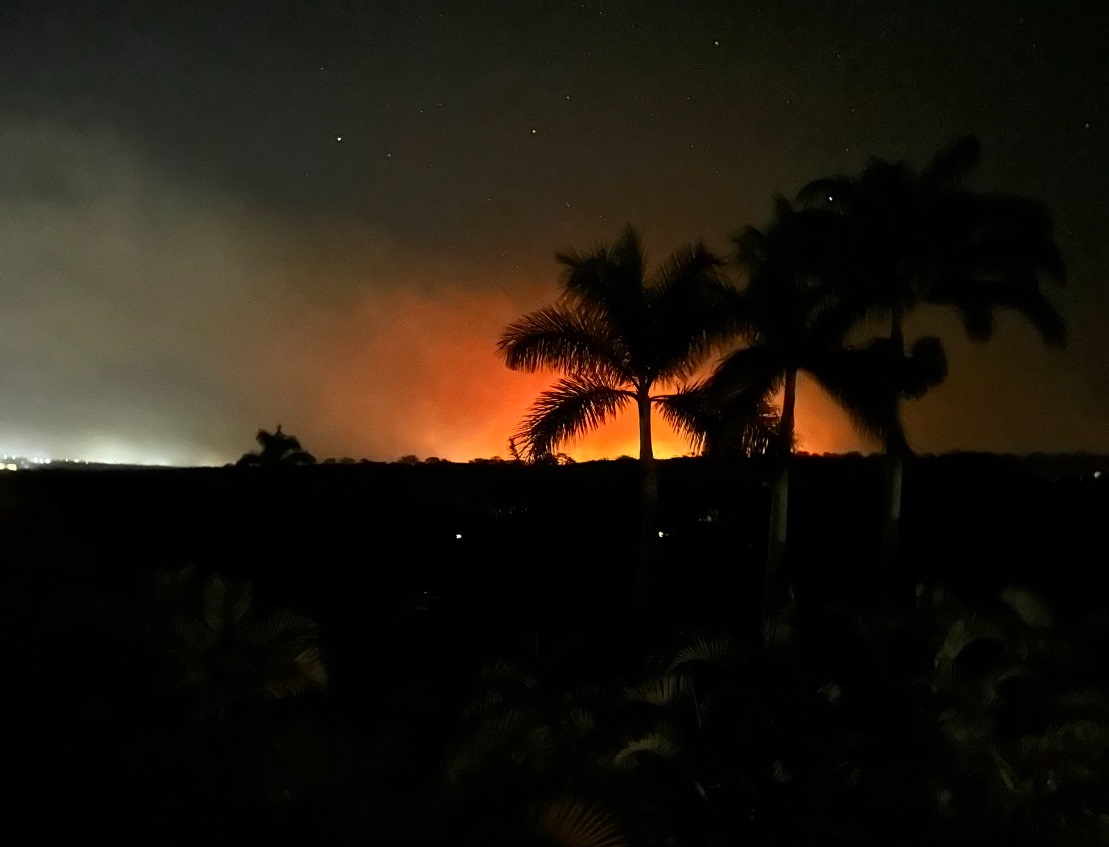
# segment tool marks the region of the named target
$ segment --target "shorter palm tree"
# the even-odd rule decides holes
[[[805,370],[822,382],[833,375],[824,367],[829,357],[841,350],[852,321],[842,312],[839,285],[845,274],[839,263],[844,254],[839,245],[842,221],[828,209],[795,210],[786,199],[778,198],[773,219],[764,231],[749,226],[735,238],[738,262],[748,272],[745,287],[730,301],[733,325],[738,326],[745,343],[725,357],[700,389],[703,403],[715,411],[705,435],[710,445],[728,437],[735,421],[768,421],[764,409],[780,390],[783,399],[779,421],[765,447],[778,458],[772,488],[764,604],[767,615],[774,614],[780,601],[780,572],[786,546],[790,456],[795,442],[795,411],[798,373]],[[705,426],[704,421],[692,420],[690,426]]]
[[[280,423],[273,433],[260,428],[255,438],[261,448],[257,451],[245,453],[236,464],[240,466],[282,466],[316,464],[316,458],[304,449],[296,437],[283,432]]]
[[[514,448],[525,458],[545,457],[562,444],[596,429],[633,404],[638,412],[642,480],[643,556],[655,527],[658,496],[651,427],[651,411],[655,405],[672,421],[688,415],[689,401],[684,393],[653,393],[658,386],[679,385],[689,378],[714,348],[734,334],[735,292],[722,276],[722,261],[700,243],[679,248],[654,273],[647,273],[645,255],[637,232],[629,225],[612,246],[586,254],[556,254],[564,268],[561,299],[512,323],[503,333],[496,348],[509,368],[531,372],[548,368],[565,374],[537,399],[513,437]]]
[[[678,249],[652,276],[646,273],[644,253],[637,233],[629,226],[610,248],[601,248],[590,254],[557,254],[557,260],[565,267],[560,300],[525,316],[507,327],[499,340],[498,351],[510,369],[532,372],[547,368],[565,373],[552,388],[540,395],[512,439],[523,456],[538,457],[601,426],[633,402],[639,415],[640,458],[646,462],[653,458],[650,411],[654,403],[665,409],[673,395],[651,393],[657,385],[681,383],[695,371],[715,345],[727,338],[735,328],[725,309],[735,296],[720,270],[723,263],[700,243]]]

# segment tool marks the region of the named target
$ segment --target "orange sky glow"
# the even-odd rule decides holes
[[[345,320],[333,315],[306,327],[302,321],[294,332],[302,333],[295,358],[302,382],[313,396],[310,417],[285,428],[303,434],[302,440],[321,456],[346,455],[389,461],[405,454],[461,461],[479,457],[508,456],[507,441],[537,395],[558,377],[550,372],[531,374],[509,371],[494,353],[497,336],[510,321],[552,298],[537,291],[532,298],[452,289],[432,294],[398,289],[346,313]],[[798,425],[802,449],[811,452],[840,452],[861,448],[849,422],[819,390],[803,378],[799,390]],[[636,417],[630,410],[601,429],[561,448],[578,461],[639,455]],[[653,428],[655,454],[660,458],[688,455],[689,447],[656,413]]]

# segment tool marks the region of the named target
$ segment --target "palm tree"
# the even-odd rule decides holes
[[[273,433],[259,428],[255,439],[261,447],[259,451],[245,453],[236,464],[240,466],[282,466],[315,464],[317,459],[311,454],[304,450],[296,437],[283,432],[280,423]]]
[[[623,409],[634,404],[639,420],[643,544],[640,555],[646,556],[657,513],[658,496],[651,427],[652,406],[675,419],[688,413],[684,393],[652,393],[658,386],[679,385],[694,372],[713,348],[734,333],[734,291],[722,276],[722,262],[700,242],[677,249],[654,273],[648,273],[643,249],[637,232],[629,225],[612,246],[586,254],[556,254],[563,267],[561,299],[512,323],[503,332],[496,348],[509,368],[531,372],[548,368],[566,374],[538,398],[512,438],[513,447],[526,459],[547,456],[559,445],[600,427]]]
[[[890,322],[888,340],[871,346],[869,376],[840,383],[840,395],[862,429],[882,439],[887,456],[887,503],[883,523],[883,562],[888,565],[896,553],[904,457],[911,454],[901,423],[901,400],[907,397],[918,397],[947,374],[941,345],[937,339],[921,339],[907,357],[903,323],[907,314],[923,302],[955,308],[972,340],[989,340],[994,329],[998,308],[1013,308],[1029,320],[1046,343],[1060,347],[1065,341],[1065,323],[1041,290],[1044,277],[1064,281],[1063,264],[1046,207],[1039,202],[1009,195],[972,193],[962,186],[980,162],[980,143],[970,135],[936,154],[920,173],[903,163],[873,159],[857,178],[839,177],[817,180],[801,190],[797,201],[813,209],[830,209],[840,216],[847,278],[842,286],[844,315],[847,322],[882,316]]]
[[[822,383],[840,376],[836,369],[827,367],[827,360],[840,352],[850,322],[844,322],[840,301],[840,219],[828,209],[795,210],[787,200],[778,197],[772,222],[764,231],[749,226],[735,238],[738,262],[748,271],[745,288],[732,300],[732,322],[740,327],[745,344],[724,358],[707,381],[697,386],[705,405],[715,410],[715,420],[704,433],[710,444],[728,433],[728,422],[737,419],[757,419],[769,398],[782,391],[782,409],[770,451],[778,462],[773,479],[764,604],[767,615],[773,614],[779,601],[780,572],[786,546],[790,456],[794,448],[797,374],[807,370]],[[704,421],[690,420],[689,426],[706,428]],[[846,368],[850,372],[854,360],[847,361]]]

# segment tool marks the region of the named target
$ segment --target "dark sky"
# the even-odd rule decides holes
[[[556,250],[610,242],[628,221],[639,227],[654,258],[699,237],[723,252],[737,228],[766,222],[775,192],[790,195],[816,176],[858,172],[872,155],[921,163],[957,136],[973,131],[983,140],[984,160],[972,187],[1033,196],[1049,203],[1068,265],[1068,285],[1051,293],[1072,327],[1066,351],[1048,351],[1020,319],[1005,319],[992,343],[973,346],[947,314],[916,315],[913,331],[942,333],[952,362],[949,381],[906,412],[911,439],[920,450],[1109,450],[1109,345],[1101,322],[1109,307],[1109,26],[1099,4],[1087,2],[893,2],[422,2],[7,2],[0,14],[0,452],[179,463],[226,462],[251,447],[254,430],[282,423],[318,455],[391,459],[408,452],[461,459],[504,452],[505,439],[546,377],[511,374],[493,356],[496,335],[508,321],[556,296]],[[816,451],[858,448],[849,424],[810,384],[803,384],[798,413],[802,445]],[[579,457],[633,452],[633,421],[581,443]],[[663,432],[661,453],[683,448]]]

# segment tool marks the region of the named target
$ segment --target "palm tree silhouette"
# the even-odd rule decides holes
[[[316,464],[316,459],[312,454],[304,450],[296,437],[283,432],[280,423],[273,433],[259,428],[256,438],[261,450],[245,453],[236,463],[241,466],[278,466]]]
[[[1066,337],[1064,321],[1040,288],[1044,278],[1064,281],[1063,261],[1053,235],[1051,217],[1043,203],[1005,194],[972,193],[962,185],[980,163],[980,143],[970,135],[939,151],[919,173],[905,163],[873,159],[857,178],[835,177],[813,181],[799,192],[798,202],[812,209],[832,210],[842,219],[837,228],[846,254],[841,267],[850,275],[841,283],[843,316],[847,322],[879,317],[889,320],[888,339],[872,344],[865,354],[869,366],[854,371],[861,379],[833,380],[860,428],[882,440],[887,454],[887,503],[883,523],[882,559],[887,566],[896,554],[904,457],[911,453],[901,422],[901,399],[918,397],[946,376],[946,365],[939,339],[919,339],[907,357],[903,323],[908,312],[925,303],[955,308],[972,340],[989,340],[994,330],[998,308],[1012,308],[1028,319],[1048,345],[1061,346]]]
[[[781,414],[771,449],[777,460],[772,491],[764,604],[769,615],[779,601],[780,572],[786,546],[790,456],[795,443],[795,413],[798,371],[809,371],[822,385],[845,376],[839,371],[853,372],[854,360],[849,358],[841,368],[828,367],[829,359],[840,354],[851,321],[845,321],[840,301],[841,220],[828,209],[795,209],[783,198],[777,198],[774,215],[766,230],[748,227],[735,237],[738,263],[747,269],[746,285],[729,304],[733,311],[730,321],[739,328],[745,344],[727,355],[704,383],[697,385],[702,404],[715,410],[715,419],[704,434],[710,443],[729,432],[728,421],[753,418],[778,391],[783,391]],[[693,419],[689,426],[705,425]]]
[[[714,348],[734,333],[735,292],[722,276],[722,261],[699,242],[679,249],[650,274],[638,233],[629,225],[613,244],[586,254],[570,253],[555,255],[564,268],[560,300],[512,322],[503,332],[496,348],[509,368],[531,372],[547,368],[566,374],[538,397],[512,439],[513,448],[526,458],[546,457],[560,444],[596,429],[632,403],[638,412],[644,552],[647,539],[656,528],[658,496],[651,427],[651,408],[657,405],[666,417],[676,420],[688,415],[688,403],[682,393],[652,394],[656,386],[682,384]]]

